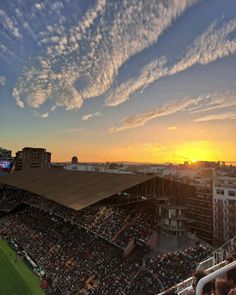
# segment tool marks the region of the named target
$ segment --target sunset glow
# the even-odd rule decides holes
[[[236,22],[235,0],[217,1],[173,0],[169,1],[145,0],[114,1],[96,0],[86,1],[64,0],[54,3],[49,0],[30,3],[26,5],[21,1],[2,1],[0,5],[0,134],[1,144],[15,152],[26,146],[43,147],[52,152],[52,161],[69,161],[73,155],[78,155],[80,161],[88,161],[181,162],[188,161],[193,162],[202,160],[236,162],[236,42],[235,36]]]

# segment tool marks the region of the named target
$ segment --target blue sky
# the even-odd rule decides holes
[[[74,154],[78,154],[82,161],[119,161],[123,160],[164,162],[196,159],[201,160],[216,160],[235,161],[236,135],[236,0],[130,0],[114,1],[110,0],[84,1],[67,0],[59,1],[33,1],[14,0],[0,2],[0,131],[1,145],[16,151],[24,146],[42,146],[53,152],[53,160],[67,160]]]

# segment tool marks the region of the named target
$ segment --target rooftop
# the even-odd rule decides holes
[[[81,209],[116,194],[129,188],[144,182],[153,178],[153,176],[149,176],[142,174],[132,174],[134,175],[124,174],[102,173],[92,172],[70,171],[62,169],[49,169],[32,169],[16,172],[7,176],[0,178],[0,183],[14,186],[42,196],[57,202],[67,207],[77,210]]]

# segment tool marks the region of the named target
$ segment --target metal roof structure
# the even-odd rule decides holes
[[[47,169],[31,169],[23,171],[19,171],[0,178],[0,183],[9,185],[37,194],[71,208],[77,210],[81,209],[125,190],[154,178],[153,176],[149,176],[142,174],[124,174],[104,173],[92,172],[70,171],[62,169],[49,168]]]

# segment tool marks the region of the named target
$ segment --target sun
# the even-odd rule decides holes
[[[200,140],[200,141],[189,142],[185,142],[181,144],[176,147],[175,152],[179,157],[180,158],[184,159],[194,164],[195,164],[199,161],[212,161],[217,158],[216,155],[216,150],[211,142],[205,141]]]

